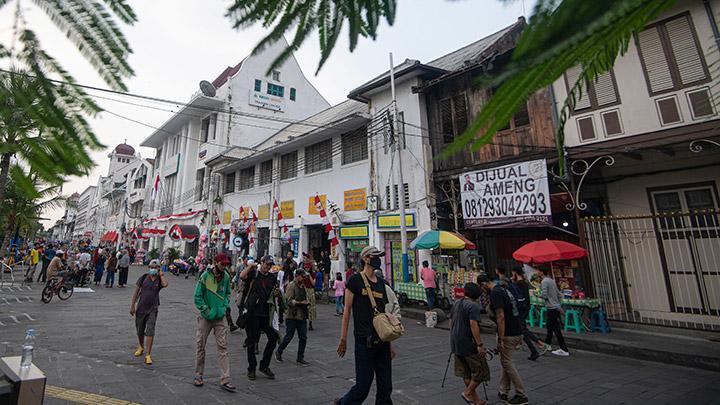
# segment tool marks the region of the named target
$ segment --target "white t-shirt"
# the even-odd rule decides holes
[[[85,252],[84,252],[80,254],[79,258],[79,262],[80,266],[85,266],[91,261],[91,257],[89,253]]]

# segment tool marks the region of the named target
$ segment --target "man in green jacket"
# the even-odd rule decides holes
[[[231,293],[230,284],[230,275],[226,270],[231,261],[224,253],[220,253],[215,256],[214,265],[201,275],[195,288],[194,299],[195,305],[199,312],[196,339],[197,348],[196,357],[196,374],[194,380],[194,385],[199,387],[204,384],[203,377],[205,361],[205,348],[210,331],[212,330],[216,341],[221,373],[221,387],[230,392],[236,392],[236,387],[229,380],[230,376],[229,361],[227,349],[227,343],[228,327],[225,320],[225,314],[228,307]]]
[[[307,339],[307,328],[308,308],[310,303],[307,297],[307,290],[304,288],[303,281],[307,274],[302,268],[295,271],[295,280],[289,284],[286,290],[286,295],[288,307],[285,317],[286,319],[286,333],[282,342],[276,352],[276,359],[282,363],[282,354],[295,335],[295,331],[297,331],[299,339],[296,362],[303,366],[311,364],[304,360],[304,355]]]

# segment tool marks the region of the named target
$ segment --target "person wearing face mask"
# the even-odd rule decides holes
[[[341,329],[341,335],[337,351],[340,358],[345,356],[347,348],[347,335],[351,311],[353,316],[356,383],[343,397],[335,400],[333,404],[362,404],[368,396],[373,380],[376,379],[376,404],[392,404],[392,370],[391,361],[396,356],[391,342],[383,342],[378,336],[373,326],[373,319],[374,313],[364,278],[368,282],[379,312],[384,312],[388,301],[385,283],[375,275],[375,269],[381,268],[382,262],[381,258],[385,254],[373,246],[368,246],[363,249],[360,256],[364,264],[362,271],[351,276],[347,282],[345,296],[345,304]]]
[[[230,392],[236,392],[236,386],[230,383],[230,371],[227,344],[228,326],[225,320],[226,311],[228,307],[231,293],[230,284],[230,276],[224,269],[229,262],[229,258],[223,253],[218,253],[215,257],[215,264],[209,268],[200,276],[195,288],[194,299],[195,306],[199,312],[196,339],[196,369],[193,384],[198,387],[204,386],[205,349],[210,331],[214,332],[221,374],[220,379],[221,388]]]
[[[139,345],[134,354],[137,358],[145,353],[145,364],[150,365],[152,364],[151,352],[153,343],[156,320],[160,303],[159,296],[160,290],[168,285],[167,281],[164,275],[158,272],[159,264],[158,260],[152,260],[149,265],[149,269],[147,273],[140,276],[136,283],[136,288],[132,297],[130,309],[130,314],[135,317],[135,321]]]

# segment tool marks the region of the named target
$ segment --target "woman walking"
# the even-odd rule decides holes
[[[105,288],[112,288],[114,283],[115,275],[117,268],[117,263],[118,261],[115,250],[109,252],[108,258],[105,265],[107,272],[105,284]]]
[[[96,248],[93,255],[92,262],[94,266],[94,281],[96,286],[100,285],[105,268],[105,260],[102,249]]]

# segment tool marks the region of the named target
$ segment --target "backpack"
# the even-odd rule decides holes
[[[527,313],[529,310],[529,305],[528,298],[524,296],[520,288],[516,284],[511,282],[507,284],[506,291],[510,292],[511,298],[515,300],[518,312],[521,314]]]

